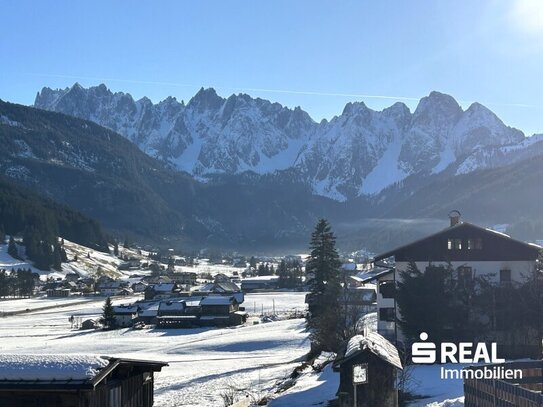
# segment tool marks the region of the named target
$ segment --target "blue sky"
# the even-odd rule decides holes
[[[187,101],[200,87],[214,86],[222,96],[242,92],[279,102],[291,107],[300,106],[317,120],[340,114],[347,101],[362,100],[372,108],[381,109],[401,99],[413,110],[417,99],[435,90],[451,94],[465,107],[475,100],[487,105],[507,124],[519,128],[529,134],[543,131],[543,0],[521,0],[319,1],[315,0],[231,1],[52,1],[0,0],[0,99],[31,105],[41,86],[66,87],[78,80],[84,87],[104,83],[113,91],[128,91],[136,98],[148,96],[155,102],[171,95]]]

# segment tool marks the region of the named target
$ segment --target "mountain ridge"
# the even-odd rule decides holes
[[[424,177],[414,173],[371,196],[362,195],[343,202],[314,194],[312,188],[295,168],[260,174],[248,171],[234,174],[209,174],[204,184],[142,152],[135,144],[118,134],[93,122],[64,114],[4,102],[0,102],[0,174],[100,221],[115,237],[122,238],[128,236],[143,242],[184,248],[219,247],[247,251],[303,250],[315,221],[323,216],[332,222],[342,248],[356,250],[363,247],[376,251],[387,249],[404,241],[445,226],[447,213],[452,209],[459,209],[470,221],[489,226],[499,223],[518,225],[513,229],[539,240],[535,229],[525,225],[543,221],[534,197],[543,194],[542,186],[536,180],[543,170],[540,165],[541,155],[535,147],[542,144],[543,136],[524,140],[524,146],[502,147],[501,155],[481,154],[489,163],[488,168],[459,173],[454,166],[435,174],[428,171]],[[518,153],[515,161],[502,166],[493,163]],[[532,152],[531,158],[526,158],[526,151]],[[357,120],[355,115],[348,120]]]
[[[519,130],[506,126],[491,110],[475,102],[464,111],[452,96],[434,91],[422,99],[413,113],[405,104],[398,102],[380,111],[371,110],[362,102],[348,102],[339,116],[317,123],[301,108],[290,109],[277,103],[243,94],[220,97],[213,88],[201,88],[186,104],[170,97],[154,104],[147,98],[134,100],[129,93],[111,92],[104,84],[86,89],[76,84],[70,88],[55,90],[45,87],[36,96],[35,107],[64,113],[92,121],[116,131],[135,143],[143,151],[200,180],[216,174],[238,174],[248,171],[266,175],[290,169],[311,188],[314,194],[342,201],[362,196],[372,196],[414,174],[424,177],[453,168],[460,173],[506,165],[511,160],[522,159],[531,154],[523,145],[528,138]],[[513,147],[517,150],[511,159],[503,147]],[[537,146],[538,151],[543,151],[542,144]]]

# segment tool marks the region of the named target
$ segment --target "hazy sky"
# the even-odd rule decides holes
[[[381,109],[401,99],[413,110],[417,99],[435,90],[451,94],[465,107],[475,100],[487,105],[507,124],[531,133],[543,131],[543,0],[315,1],[278,0],[268,1],[127,1],[50,1],[0,0],[0,99],[31,105],[40,87],[67,87],[77,81],[84,86],[104,83],[113,91],[128,91],[136,98],[148,96],[155,102],[170,95],[187,101],[200,87],[214,86],[222,96],[244,92],[294,107],[299,105],[317,120],[340,114],[347,101],[361,100],[374,109]]]

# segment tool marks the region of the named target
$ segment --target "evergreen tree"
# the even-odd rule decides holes
[[[117,258],[119,255],[119,246],[117,241],[115,241],[114,244],[114,254]]]
[[[401,311],[401,318],[398,322],[403,332],[409,340],[416,341],[421,332],[427,332],[434,342],[460,341],[470,337],[470,307],[467,299],[473,299],[475,292],[472,288],[460,285],[451,266],[438,266],[429,264],[423,273],[418,269],[415,263],[410,263],[406,271],[400,271],[400,277],[397,283],[396,297],[398,306]]]
[[[257,275],[259,276],[263,276],[266,275],[266,271],[265,266],[264,264],[260,264],[258,267],[257,271]]]
[[[257,262],[255,257],[253,256],[252,255],[249,261],[249,263],[250,267],[254,269],[255,271],[257,268]]]
[[[285,288],[289,287],[289,273],[286,264],[287,263],[283,260],[282,259],[277,269],[278,281],[278,286],[281,288]]]
[[[19,258],[18,251],[15,241],[13,237],[14,236],[10,236],[8,247],[8,253],[11,257],[15,258]]]
[[[0,270],[0,299],[9,295],[9,277],[4,269]]]
[[[306,273],[309,279],[310,292],[306,298],[309,310],[308,325],[311,330],[311,338],[313,350],[318,351],[324,350],[337,352],[340,346],[342,329],[341,324],[339,299],[341,294],[340,273],[341,263],[335,245],[335,237],[327,220],[320,218],[311,237],[310,247],[311,253],[306,265]]]
[[[53,257],[53,268],[59,271],[61,270],[62,266],[61,267],[62,261],[62,252],[61,245],[57,244],[54,246]]]
[[[105,329],[111,329],[115,328],[115,321],[113,308],[112,303],[110,297],[107,297],[103,307],[102,323],[103,323]]]
[[[5,242],[5,230],[3,226],[4,225],[0,223],[0,244],[4,244]]]

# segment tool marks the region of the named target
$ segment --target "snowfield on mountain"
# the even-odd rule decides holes
[[[186,104],[170,97],[156,104],[146,97],[135,101],[129,93],[112,93],[104,84],[86,89],[77,84],[70,88],[53,90],[45,87],[37,95],[34,107],[60,112],[96,122],[125,136],[147,153],[161,159],[201,180],[212,174],[237,174],[246,171],[264,174],[287,170],[309,184],[315,193],[341,201],[359,196],[376,194],[411,175],[427,176],[449,170],[461,174],[479,169],[502,166],[543,152],[542,137],[528,138],[520,131],[507,126],[491,111],[479,103],[473,103],[464,111],[453,97],[435,91],[421,99],[413,114],[404,103],[397,103],[381,111],[374,111],[361,102],[347,103],[341,115],[317,123],[301,108],[290,109],[279,104],[241,94],[222,99],[212,88],[202,89]]]

